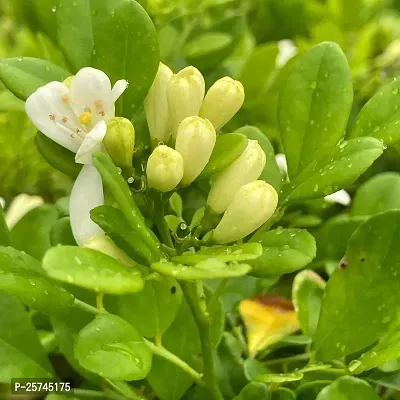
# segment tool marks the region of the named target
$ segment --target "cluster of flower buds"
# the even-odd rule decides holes
[[[205,94],[204,77],[194,66],[187,67],[175,74],[164,64],[160,64],[157,75],[145,101],[145,109],[152,142],[154,149],[147,163],[147,177],[149,186],[163,192],[171,191],[178,185],[189,185],[198,177],[209,161],[216,142],[217,131],[223,127],[240,109],[244,101],[244,89],[242,84],[229,77],[225,77],[215,82]],[[232,164],[214,178],[206,205],[212,214],[224,214],[213,235],[214,240],[219,243],[227,243],[241,239],[256,229],[272,216],[277,206],[278,196],[274,188],[265,182],[258,180],[266,164],[266,155],[256,140],[249,140],[246,149]],[[166,146],[169,142],[174,148]]]
[[[163,192],[173,190],[178,184],[189,185],[198,177],[209,161],[216,142],[217,130],[221,128],[238,112],[244,101],[244,93],[243,84],[228,77],[220,79],[205,93],[205,82],[201,73],[193,66],[187,67],[175,74],[165,65],[161,62],[156,77],[145,101],[145,108],[152,144],[155,148],[149,159],[147,167],[147,177],[149,186]],[[166,147],[171,142],[174,148]],[[158,173],[162,170],[162,180]]]

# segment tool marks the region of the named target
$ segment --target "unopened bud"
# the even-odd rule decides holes
[[[146,172],[149,187],[151,187],[162,192],[168,192],[176,187],[182,179],[183,176],[184,164],[183,158],[179,152],[165,145],[159,145],[153,151],[148,160]]]
[[[127,254],[116,245],[110,237],[103,234],[98,234],[100,235],[95,235],[90,238],[82,247],[90,248],[91,249],[96,250],[112,257],[121,263],[128,266],[132,266],[136,265],[136,262],[130,258]]]
[[[134,149],[135,137],[135,131],[133,125],[128,119],[120,117],[115,117],[107,121],[107,132],[104,138],[103,142],[109,155],[117,166],[124,167],[128,167],[132,166],[132,157]]]
[[[214,240],[219,244],[223,244],[236,241],[245,237],[257,229],[269,219],[275,212],[278,202],[278,195],[275,189],[264,181],[258,180],[247,184],[240,188],[234,196],[220,222],[214,231],[213,236]]]
[[[224,126],[239,110],[242,106],[245,98],[244,88],[241,82],[236,81],[229,77],[224,77],[215,82],[208,91],[206,95],[199,114],[201,117],[209,119],[216,129],[217,130]]]
[[[168,84],[174,73],[167,66],[162,63],[160,63],[157,74],[144,102],[144,106],[145,110],[151,138],[153,143],[163,142],[167,144],[171,129],[169,113],[168,109],[167,90]]]
[[[197,116],[185,118],[179,126],[178,129],[175,148],[182,156],[184,161],[184,172],[182,182],[183,184],[187,185],[194,181],[200,174],[208,163],[216,141],[216,133],[214,128],[210,121],[201,118]]]
[[[205,90],[205,83],[202,74],[195,67],[191,66],[183,69],[171,78],[168,85],[167,94],[173,138],[176,137],[178,126],[185,118],[198,115],[204,98]]]
[[[259,178],[264,168],[266,161],[266,156],[257,140],[249,140],[246,148],[240,156],[228,167],[218,175],[212,183],[210,192],[207,200],[207,204],[211,211],[217,214],[224,212],[227,208],[232,199],[235,194],[242,186]]]

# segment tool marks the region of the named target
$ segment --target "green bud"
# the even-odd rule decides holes
[[[168,192],[175,188],[180,182],[182,180],[184,168],[184,160],[179,152],[165,145],[159,145],[153,151],[148,160],[146,171],[148,184],[151,187],[162,192]]]
[[[275,189],[265,181],[257,180],[242,186],[235,194],[220,222],[213,232],[213,239],[220,244],[224,244],[236,241],[245,237],[257,229],[269,219],[275,212],[278,202],[278,195]]]
[[[108,153],[116,165],[122,167],[132,167],[132,155],[134,150],[135,136],[135,131],[133,125],[128,119],[120,117],[115,117],[107,121],[107,132],[104,138],[103,143],[105,146]]]
[[[122,250],[114,243],[110,237],[103,234],[99,234],[91,237],[82,247],[84,247],[99,251],[115,259],[121,263],[128,266],[133,266],[137,263],[133,260]]]

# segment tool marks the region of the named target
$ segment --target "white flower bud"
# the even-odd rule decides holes
[[[208,207],[210,208],[213,213],[220,214],[226,210],[234,195],[242,186],[259,178],[264,168],[266,161],[266,156],[257,140],[249,140],[246,148],[240,156],[228,167],[217,176],[212,183],[207,202]]]
[[[214,240],[219,244],[223,244],[236,241],[245,237],[257,229],[269,219],[275,212],[278,202],[278,195],[275,189],[265,181],[257,180],[243,186],[236,192],[223,217],[218,225],[215,229],[213,235]]]
[[[182,156],[184,161],[184,172],[182,182],[183,184],[187,185],[194,181],[200,174],[208,163],[216,141],[216,132],[211,122],[206,119],[203,119],[197,116],[185,118],[179,126],[178,129],[175,148]]]
[[[153,143],[163,142],[167,143],[168,141],[171,129],[169,113],[168,109],[167,90],[168,84],[174,73],[167,66],[162,63],[160,63],[157,74],[144,102],[144,106],[151,138]]]
[[[33,196],[23,193],[18,195],[14,198],[9,206],[5,215],[6,222],[9,229],[12,229],[17,223],[20,220],[29,212],[38,207],[44,204],[44,200],[39,196]]]
[[[93,235],[86,243],[84,243],[82,247],[89,248],[103,253],[112,257],[121,263],[128,266],[132,266],[136,265],[136,262],[130,258],[127,254],[116,245],[111,238],[103,234]]]
[[[148,160],[146,172],[149,186],[162,192],[167,192],[175,188],[179,183],[182,180],[184,168],[184,162],[180,153],[170,147],[163,145],[159,145],[153,151]]]
[[[107,121],[107,132],[103,140],[103,144],[105,145],[107,151],[117,166],[124,167],[132,167],[132,157],[134,149],[135,137],[135,131],[133,125],[128,119],[120,117],[115,117]]]
[[[169,82],[167,92],[168,103],[170,115],[173,138],[176,137],[178,126],[185,118],[198,115],[204,98],[205,90],[205,83],[202,74],[195,67],[191,66],[183,69],[173,76]]]
[[[244,88],[241,82],[236,81],[229,77],[224,77],[215,82],[208,91],[203,102],[199,115],[204,118],[208,118],[217,130],[224,126],[239,110],[242,106],[245,98]]]

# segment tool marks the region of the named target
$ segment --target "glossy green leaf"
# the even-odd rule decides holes
[[[400,210],[378,214],[370,218],[357,229],[350,239],[346,253],[346,261],[343,268],[337,268],[331,276],[327,284],[315,340],[314,348],[317,360],[329,360],[351,354],[363,349],[372,344],[386,332],[389,326],[397,321],[397,305],[400,301],[400,295],[398,288],[400,281],[400,260],[398,256],[398,245],[400,238]],[[354,335],[354,326],[363,326],[363,335]]]
[[[47,252],[43,260],[43,267],[49,276],[59,281],[68,283],[100,293],[121,294],[135,292],[142,290],[144,283],[142,278],[140,272],[133,268],[129,268],[121,264],[113,258],[98,251],[85,248],[81,248],[73,246],[60,246],[51,249]]]
[[[278,118],[282,141],[287,159],[289,175],[292,180],[296,177],[316,159],[325,157],[330,158],[330,154],[344,133],[351,108],[353,99],[353,92],[350,72],[345,55],[337,44],[329,42],[324,42],[313,47],[298,59],[292,67],[288,75],[280,98]]]
[[[264,180],[269,183],[278,191],[281,187],[282,179],[281,173],[277,164],[273,147],[271,143],[265,134],[260,130],[256,127],[252,126],[245,126],[235,131],[243,134],[247,136],[247,138],[253,140],[257,140],[262,148],[266,155],[266,164],[262,173],[258,179]]]
[[[357,117],[356,121],[350,134],[351,137],[372,136],[381,140],[387,145],[397,144],[400,140],[400,136],[398,126],[400,122],[400,82],[397,80],[394,81],[382,87],[378,91],[366,104],[361,110]]]
[[[24,102],[19,99],[13,95],[10,91],[6,90],[0,92],[0,110],[1,112],[14,111],[25,111],[25,107]]]
[[[294,400],[297,398],[296,397],[295,393],[291,390],[287,388],[281,387],[279,387],[279,388],[273,391],[272,394],[272,400]]]
[[[282,196],[289,195],[291,201],[297,201],[307,199],[319,198],[330,194],[352,183],[371,166],[374,161],[383,153],[383,145],[378,139],[368,137],[357,139],[352,139],[348,141],[343,141],[333,149],[331,154],[328,158],[323,157],[313,161],[307,166],[305,166],[303,170],[292,182],[288,192]]]
[[[353,400],[357,399],[370,400],[379,400],[380,398],[372,387],[368,383],[363,380],[353,377],[345,376],[341,377],[331,384],[322,389],[315,400]]]
[[[234,400],[267,400],[271,399],[271,393],[267,386],[265,384],[258,382],[251,382],[245,386],[241,391],[238,396],[235,397]]]
[[[260,237],[259,242],[263,247],[263,254],[258,258],[248,262],[252,267],[250,274],[259,277],[265,277],[286,274],[305,267],[313,260],[316,254],[316,249],[315,240],[313,236],[305,230],[297,229],[286,229],[278,228],[278,229],[265,232]]]
[[[134,294],[120,296],[118,299],[118,305],[119,315],[134,326],[138,330],[141,335],[151,338],[164,333],[173,322],[180,308],[182,299],[182,291],[177,281],[171,277],[165,276],[160,276],[153,280],[146,280],[144,288],[141,292]]]
[[[174,264],[167,261],[162,261],[152,264],[151,268],[160,273],[174,277],[177,279],[186,280],[213,279],[219,279],[246,275],[251,269],[250,265],[234,263],[228,264],[215,258],[209,258],[192,266],[188,266],[180,264]]]
[[[72,304],[74,300],[73,296],[62,288],[58,286],[47,277],[41,267],[40,263],[30,256],[10,247],[0,247],[0,291],[17,296],[25,304],[34,309],[49,315],[58,315],[64,313]]]
[[[245,149],[247,145],[246,136],[236,133],[220,134],[217,137],[216,143],[208,163],[200,175],[198,179],[203,179],[208,178],[217,173],[220,172],[230,165],[235,160],[236,160]]]
[[[31,377],[32,378],[50,378],[53,374],[53,369],[42,348],[33,324],[25,308],[16,298],[0,292],[0,382],[5,383],[9,383],[11,379]]]
[[[377,175],[372,178],[359,187],[353,200],[352,215],[368,216],[393,209],[400,209],[400,174],[393,172],[386,172]]]
[[[227,33],[223,32],[207,32],[199,35],[190,41],[184,46],[183,51],[184,55],[189,58],[195,58],[205,56],[221,50],[228,46],[232,41],[232,36]]]
[[[353,374],[359,374],[365,371],[381,366],[390,361],[392,361],[400,357],[400,341],[399,322],[393,324],[374,346],[364,353],[357,359],[350,362],[347,369]]]
[[[311,400],[309,399],[315,400],[318,394],[323,388],[332,383],[332,380],[314,380],[300,385],[296,390],[296,400]]]
[[[173,193],[169,200],[170,205],[172,209],[178,217],[182,217],[182,211],[183,207],[182,200],[181,196],[176,192],[174,193]]]
[[[77,177],[83,165],[75,163],[75,154],[67,149],[61,146],[50,139],[40,132],[38,132],[35,138],[35,143],[37,148],[42,156],[46,161],[49,164],[57,170],[73,178]]]
[[[118,115],[130,118],[143,101],[150,87],[158,69],[159,61],[159,50],[156,30],[150,18],[138,2],[131,0],[83,0],[74,3],[68,0],[59,0],[56,14],[57,22],[58,41],[64,53],[76,70],[89,65],[102,70],[108,75],[113,83],[120,79],[126,79],[131,84],[117,104]]]
[[[292,288],[292,299],[302,331],[306,336],[314,337],[317,325],[324,292],[325,284],[324,280],[312,270],[304,270],[297,274],[294,280]]]
[[[245,360],[243,364],[244,372],[246,378],[250,381],[254,380],[256,377],[262,374],[266,374],[269,372],[265,366],[259,361],[258,360],[249,358]]]
[[[321,260],[323,261],[337,264],[341,259],[345,253],[349,240],[354,231],[364,222],[369,218],[365,216],[352,216],[341,214],[329,219],[315,234],[314,233],[317,245],[317,260]]]
[[[70,217],[65,217],[56,221],[53,225],[50,231],[50,242],[52,246],[60,245],[68,245],[75,246],[77,245],[72,232],[70,221]]]
[[[70,75],[67,71],[47,61],[39,59],[27,57],[3,59],[0,62],[0,79],[9,90],[17,97],[23,100],[25,100],[40,87],[52,81],[63,81]]]
[[[152,360],[152,356],[151,352],[136,329],[122,319],[114,315],[108,314],[98,314],[95,319],[80,331],[75,342],[75,356],[82,367],[105,378],[125,380],[140,380],[146,377],[151,368]]]
[[[58,212],[53,205],[50,205],[45,204],[28,212],[11,230],[10,235],[13,246],[17,249],[25,252],[33,257],[40,260],[46,251],[51,247],[50,238],[50,231],[53,225],[58,220]]]
[[[271,383],[280,383],[298,381],[302,379],[304,375],[301,371],[295,371],[295,372],[283,374],[270,374],[260,375],[254,378],[254,380],[258,382]]]
[[[11,245],[9,230],[6,222],[4,213],[3,208],[0,204],[0,246],[7,246]]]
[[[106,205],[101,205],[90,211],[91,219],[99,225],[123,251],[134,260],[146,265],[150,265],[152,259],[152,255],[150,251],[144,243],[138,233],[133,230],[121,211],[114,207]]]
[[[204,247],[199,251],[195,253],[191,252],[187,252],[180,256],[175,256],[170,259],[174,262],[191,265],[196,264],[209,258],[212,257],[225,262],[234,261],[239,262],[258,258],[263,252],[262,246],[258,243],[246,243],[241,245],[223,246]]]

